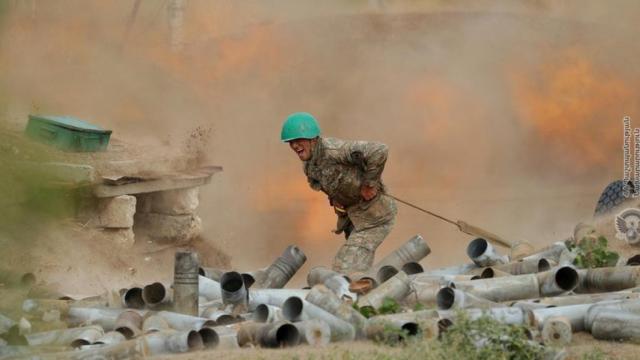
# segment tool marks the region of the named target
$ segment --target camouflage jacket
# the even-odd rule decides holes
[[[391,198],[384,196],[385,190],[381,177],[387,159],[388,151],[387,146],[381,143],[361,141],[347,141],[334,138],[320,138],[313,150],[311,159],[304,162],[304,171],[312,189],[326,193],[332,205],[342,205],[345,209],[356,230],[361,230],[377,226],[387,222],[395,217],[396,211],[395,203]],[[360,189],[363,184],[377,187],[380,194],[370,201],[365,201],[360,194]]]

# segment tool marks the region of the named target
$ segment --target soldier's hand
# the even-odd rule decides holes
[[[368,201],[374,198],[377,194],[377,187],[373,186],[371,186],[363,185],[360,190],[361,195],[364,200]]]

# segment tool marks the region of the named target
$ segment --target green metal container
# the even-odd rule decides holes
[[[65,151],[82,152],[89,152],[102,151],[106,150],[110,139],[111,131],[75,118],[68,116],[59,116],[29,115],[29,120],[25,131],[28,136],[41,142],[49,144]]]

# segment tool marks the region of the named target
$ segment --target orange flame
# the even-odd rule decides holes
[[[550,61],[535,69],[533,73],[525,72],[520,69],[512,71],[510,78],[516,105],[522,123],[535,131],[536,139],[543,146],[549,145],[557,151],[561,151],[572,164],[583,170],[590,167],[607,165],[615,155],[621,145],[621,120],[626,111],[631,111],[632,95],[629,84],[617,74],[594,64],[580,49],[573,48],[551,57]]]
[[[310,188],[301,169],[300,173],[275,175],[269,176],[261,186],[261,190],[252,201],[253,206],[259,211],[268,212],[281,211],[295,217],[292,222],[294,226],[291,232],[302,235],[302,243],[316,242],[334,236],[330,231],[335,223],[336,216],[328,202],[327,197],[322,193],[314,191]]]

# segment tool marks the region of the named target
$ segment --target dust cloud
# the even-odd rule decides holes
[[[134,1],[8,1],[4,4],[0,48],[2,117],[23,127],[29,112],[71,114],[113,129],[115,137],[138,143],[144,142],[177,149],[187,134],[198,126],[213,129],[205,161],[225,168],[202,192],[200,212],[207,237],[231,254],[234,266],[242,270],[265,266],[289,244],[298,244],[310,258],[305,266],[328,265],[344,238],[332,234],[334,215],[324,195],[308,189],[298,158],[279,140],[280,126],[287,113],[308,110],[319,118],[325,136],[382,141],[391,147],[384,178],[392,194],[455,219],[463,219],[513,240],[526,240],[539,245],[565,238],[579,220],[589,220],[602,187],[622,174],[622,116],[639,116],[638,93],[640,70],[630,64],[640,55],[640,47],[633,35],[640,8],[637,2],[559,1],[496,2],[492,1],[320,1],[185,1],[181,51],[171,51],[166,1],[143,1],[127,33]],[[464,249],[470,238],[449,226],[401,205],[395,229],[378,251],[378,257],[420,232],[432,246],[433,254],[423,262],[429,268],[464,262]]]

